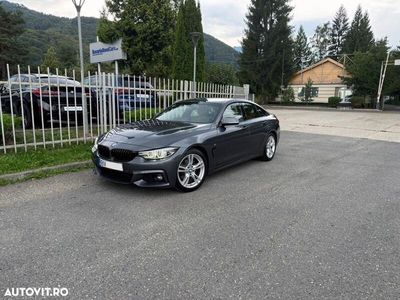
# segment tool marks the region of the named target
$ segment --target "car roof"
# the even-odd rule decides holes
[[[214,103],[228,104],[231,103],[236,102],[253,103],[253,102],[244,99],[232,98],[191,98],[193,99],[188,99],[181,102],[183,102],[188,101],[186,102],[195,101],[200,101]]]

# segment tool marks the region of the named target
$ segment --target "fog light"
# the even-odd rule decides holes
[[[161,174],[157,174],[159,175],[156,175],[155,179],[157,179],[155,180],[160,182],[164,180],[163,176]]]

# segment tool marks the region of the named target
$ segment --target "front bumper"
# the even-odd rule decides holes
[[[100,164],[101,159],[98,154],[97,151],[92,153],[92,160],[95,166],[94,171],[95,173],[106,180],[122,184],[133,184],[140,187],[170,188],[175,186],[177,178],[177,168],[182,153],[179,149],[173,156],[167,159],[158,161],[147,161],[141,157],[137,157],[131,161],[122,163],[123,168],[122,172],[104,168]]]

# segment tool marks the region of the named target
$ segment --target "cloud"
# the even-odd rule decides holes
[[[344,4],[351,19],[356,9],[359,4],[369,12],[372,27],[377,38],[382,38],[387,36],[392,45],[398,45],[400,41],[400,9],[399,0],[333,0],[329,1],[313,0],[291,0],[291,5],[294,7],[292,24],[297,27],[301,24],[305,25],[308,34],[311,35],[315,27],[319,24],[331,20],[342,3]],[[239,45],[245,29],[245,17],[251,0],[199,0],[202,7],[204,31],[210,34],[232,46]],[[74,17],[76,12],[71,0],[10,0],[24,5],[32,9],[50,14],[61,16]],[[87,0],[82,11],[82,15],[98,17],[102,8],[104,7],[104,0]]]

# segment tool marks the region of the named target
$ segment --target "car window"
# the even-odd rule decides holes
[[[266,114],[261,112],[263,111],[256,106],[252,104],[244,104],[243,107],[244,112],[245,116],[245,120],[250,120],[264,116]]]
[[[258,112],[259,117],[268,116],[268,113],[266,111],[261,108],[257,106],[255,106],[256,108],[257,114]]]
[[[207,124],[214,122],[221,109],[219,104],[197,101],[192,102],[188,101],[186,102],[178,103],[172,106],[160,114],[156,119],[163,121],[174,121],[194,123]]]
[[[239,103],[236,103],[229,105],[226,109],[224,113],[223,118],[229,117],[233,117],[237,119],[240,122],[244,120],[244,118],[241,107],[242,105]]]

